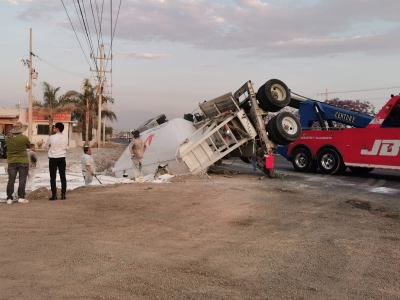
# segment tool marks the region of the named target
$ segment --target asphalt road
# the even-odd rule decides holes
[[[323,174],[318,171],[314,173],[300,173],[295,171],[291,163],[281,156],[277,155],[275,157],[275,168],[277,173],[283,175],[285,179],[289,179],[298,184],[304,184],[311,185],[315,187],[325,188],[328,186],[334,186],[337,188],[342,188],[351,187],[362,190],[366,192],[396,195],[400,195],[400,171],[375,170],[368,174],[358,175],[360,174],[355,174],[348,170],[342,175],[338,176],[328,175]],[[252,164],[247,164],[238,159],[231,158],[223,161],[228,169],[235,170],[248,174],[255,174],[263,177],[265,174],[258,170],[254,173]]]

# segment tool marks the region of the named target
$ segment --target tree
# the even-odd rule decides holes
[[[375,108],[369,101],[351,100],[340,100],[339,98],[335,98],[330,100],[326,100],[325,103],[326,103],[333,106],[354,111],[365,114],[374,115],[375,115]]]
[[[279,111],[274,113],[268,113],[264,119],[265,123],[268,123],[268,121],[278,114],[282,112],[288,112],[292,113],[299,119],[300,117],[298,111],[298,109],[288,106],[286,106]]]
[[[60,89],[60,87],[55,88],[48,83],[43,81],[43,93],[44,91],[43,99],[43,103],[40,101],[34,101],[32,104],[33,108],[38,109],[39,113],[43,116],[48,119],[49,123],[49,135],[53,134],[52,133],[52,129],[54,121],[54,115],[60,113],[71,110],[74,106],[69,103],[65,102],[62,96],[57,99],[57,93]]]
[[[84,79],[82,89],[82,93],[74,91],[68,91],[64,96],[64,102],[74,104],[73,115],[78,121],[83,123],[82,130],[82,139],[87,146],[92,139],[91,129],[93,128],[93,122],[96,118],[97,121],[98,109],[97,87],[93,87],[89,79]],[[115,113],[110,110],[102,110],[102,117],[109,119],[111,122],[117,119]],[[114,99],[106,96],[102,96],[102,104],[109,102],[114,104]]]

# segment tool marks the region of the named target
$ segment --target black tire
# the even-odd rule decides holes
[[[347,168],[344,164],[341,156],[336,150],[329,148],[328,148],[321,150],[322,151],[318,154],[318,158],[317,161],[318,167],[323,174],[334,175],[339,175],[343,173],[346,169]]]
[[[351,166],[349,168],[353,173],[358,174],[365,174],[369,173],[375,169],[373,168],[361,167],[357,167]]]
[[[276,144],[279,145],[286,145],[290,143],[286,140],[281,138],[279,134],[280,133],[275,131],[278,131],[272,126],[273,124],[273,122],[271,122],[272,118],[268,123],[266,127],[266,129],[268,133],[268,138]]]
[[[239,157],[239,159],[246,163],[250,163],[248,164],[252,163],[252,159],[247,157]]]
[[[258,91],[256,95],[257,98],[261,107],[262,108],[267,111],[274,112],[278,111],[289,104],[291,99],[290,92],[286,84],[279,80],[275,79],[271,79],[261,86]]]
[[[302,172],[306,173],[309,172],[314,172],[318,169],[317,161],[312,159],[311,153],[307,149],[303,148],[298,148],[293,152],[292,159],[292,163],[297,172]]]
[[[269,121],[267,125],[267,129],[269,137],[274,143],[282,145],[286,145],[297,140],[301,134],[301,126],[299,121],[297,117],[293,114],[289,112],[282,112],[274,117]]]

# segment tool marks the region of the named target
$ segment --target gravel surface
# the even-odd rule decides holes
[[[258,175],[230,174],[211,174],[211,179],[201,179],[196,176],[177,177],[169,184],[120,184],[105,186],[81,187],[67,193],[67,200],[49,201],[45,198],[46,191],[39,189],[30,194],[30,204],[0,205],[0,299],[400,299],[400,208],[392,196],[363,193],[348,186],[342,188],[319,184],[295,184],[289,176],[279,179],[261,179]],[[94,156],[100,157],[101,149],[96,149]],[[110,158],[111,150],[104,150]]]

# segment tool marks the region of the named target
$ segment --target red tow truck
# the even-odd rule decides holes
[[[300,138],[286,146],[279,146],[277,152],[293,163],[295,169],[300,172],[313,172],[318,169],[325,174],[342,174],[347,168],[356,173],[370,173],[374,168],[396,170],[400,170],[400,96],[392,96],[391,99],[385,104],[375,117],[336,107],[314,100],[298,100],[292,99],[291,106],[299,109],[302,132]],[[312,123],[319,122],[319,129],[313,128]]]

